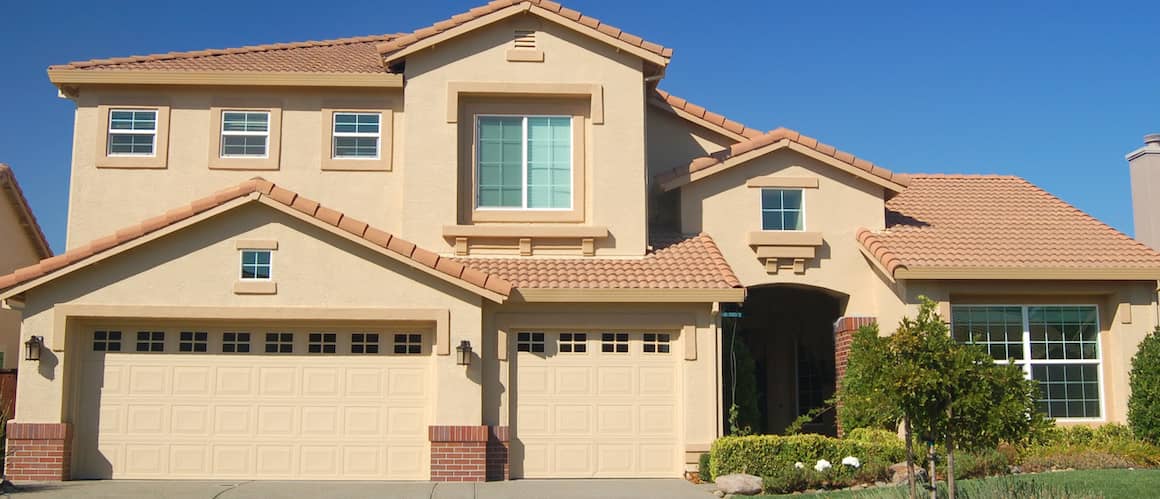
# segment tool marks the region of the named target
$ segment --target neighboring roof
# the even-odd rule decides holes
[[[856,236],[866,253],[894,278],[1043,278],[1072,279],[1099,278],[1160,278],[1160,254],[1023,179],[1014,176],[914,175],[909,187],[886,203],[886,230],[877,232],[861,229]]]
[[[82,267],[116,253],[115,249],[127,246],[135,242],[144,242],[147,236],[157,233],[199,215],[247,197],[295,216],[304,216],[312,221],[334,227],[336,233],[365,244],[388,256],[465,288],[500,301],[510,294],[512,286],[508,281],[418,247],[410,242],[370,226],[366,223],[324,206],[310,199],[260,178],[255,178],[140,223],[121,229],[114,234],[73,249],[65,253],[0,277],[0,290],[5,290],[2,295],[8,297],[68,272]],[[13,288],[22,284],[28,287]]]
[[[54,254],[26,199],[12,169],[6,164],[0,162],[0,190],[14,208],[20,219],[20,223],[28,239],[35,248],[40,258],[48,258]]]
[[[747,139],[754,139],[764,135],[762,131],[748,127],[738,122],[728,119],[721,115],[709,111],[703,107],[694,104],[663,90],[655,89],[649,99],[649,103],[659,108],[667,110],[680,117],[717,133],[725,135],[738,141],[743,141]]]
[[[593,18],[549,0],[495,0],[429,26],[379,44],[377,49],[384,57],[384,63],[388,65],[410,53],[408,49],[425,47],[424,41],[439,42],[441,37],[455,36],[481,27],[512,14],[527,11],[558,23],[601,41],[633,50],[641,49],[640,55],[653,55],[648,58],[662,66],[667,65],[672,55],[672,49],[650,42]],[[494,19],[484,19],[494,14]],[[504,9],[512,9],[509,13]]]
[[[706,234],[683,236],[675,235],[654,235],[650,238],[652,247],[643,258],[528,258],[469,257],[457,259],[462,263],[502,277],[519,289],[726,289],[740,287],[740,283],[713,240]]]
[[[788,148],[840,168],[895,192],[900,192],[908,185],[909,177],[904,174],[896,174],[886,169],[790,129],[778,128],[755,138],[732,145],[727,149],[711,155],[695,159],[687,165],[656,175],[653,179],[666,191],[672,190],[778,150]]]
[[[385,34],[327,40],[270,44],[221,49],[211,49],[71,62],[66,64],[50,66],[48,70],[118,70],[284,72],[363,73],[383,73],[383,69],[380,56],[374,45],[395,38],[399,34]]]

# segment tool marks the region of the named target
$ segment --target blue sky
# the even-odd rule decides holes
[[[758,129],[788,126],[899,172],[1005,173],[1023,176],[1122,231],[1132,232],[1126,153],[1142,145],[1143,134],[1160,131],[1160,38],[1154,33],[1159,19],[1154,2],[1116,3],[971,1],[967,2],[781,2],[750,0],[727,2],[570,0],[564,4],[676,51],[662,88]],[[64,249],[73,104],[57,96],[44,71],[47,65],[82,59],[407,31],[433,23],[486,1],[326,1],[249,2],[204,0],[193,10],[188,2],[132,1],[108,2],[5,2],[0,28],[0,160],[13,166],[55,251]]]

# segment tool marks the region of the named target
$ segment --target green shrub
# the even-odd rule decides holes
[[[1130,396],[1128,404],[1128,420],[1133,433],[1139,438],[1152,443],[1160,444],[1160,326],[1153,333],[1147,336],[1141,343],[1131,362],[1130,381]]]
[[[699,465],[698,469],[699,473],[699,477],[702,481],[709,482],[713,481],[710,465],[710,453],[702,453],[699,458]]]
[[[889,339],[880,336],[877,324],[860,328],[853,336],[847,361],[846,370],[836,396],[839,402],[838,418],[843,428],[848,432],[860,428],[896,429],[901,417],[901,412],[888,395],[885,372],[889,364]]]
[[[1041,431],[1033,444],[1021,450],[1024,471],[1042,470],[1055,468],[1098,469],[1134,467],[1154,468],[1160,466],[1160,447],[1136,437],[1127,426],[1112,423],[1096,427],[1078,426],[1064,427],[1054,426]]]
[[[820,483],[820,479],[815,476],[816,472],[811,469],[798,469],[792,466],[776,468],[767,474],[762,476],[764,492],[768,494],[787,494],[814,488],[816,483]]]
[[[745,473],[761,476],[771,476],[793,466],[798,461],[810,468],[820,459],[829,460],[837,469],[845,456],[856,456],[864,465],[872,463],[889,465],[905,459],[903,444],[900,440],[890,444],[867,443],[848,439],[839,439],[818,435],[795,435],[789,436],[767,435],[723,437],[715,441],[711,448],[711,472],[714,477],[732,473]]]
[[[1095,449],[1063,446],[1045,448],[1033,455],[1025,457],[1021,467],[1024,472],[1040,472],[1061,469],[1075,469],[1079,470],[1125,468],[1133,467],[1134,463],[1120,455]]]
[[[858,442],[882,445],[886,446],[897,445],[902,445],[903,441],[895,431],[873,428],[867,428],[856,428],[849,431],[845,436],[846,439]]]
[[[1010,462],[1008,455],[998,450],[989,450],[974,452],[961,452],[956,454],[955,479],[979,478],[997,475],[1008,474]],[[945,462],[940,462],[940,472],[942,476],[946,476]]]

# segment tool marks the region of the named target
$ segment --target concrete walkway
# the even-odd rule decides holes
[[[666,499],[714,499],[711,486],[698,486],[679,479],[647,479],[625,480],[603,479],[599,480],[526,480],[472,484],[459,484],[423,482],[369,482],[265,481],[234,482],[226,481],[159,481],[125,480],[55,482],[19,484],[19,490],[3,496],[34,499],[81,498],[87,499],[140,498],[189,499],[341,499],[362,497],[389,499],[582,499],[586,498],[611,499],[661,498]]]

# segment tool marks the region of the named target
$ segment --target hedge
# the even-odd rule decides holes
[[[713,478],[733,473],[744,473],[760,476],[773,476],[801,461],[806,467],[811,467],[820,459],[826,459],[837,466],[845,456],[854,456],[864,463],[883,463],[887,465],[905,460],[905,452],[902,440],[878,443],[833,438],[820,435],[807,434],[786,436],[772,435],[760,435],[718,438],[712,445],[710,452],[710,466]]]

